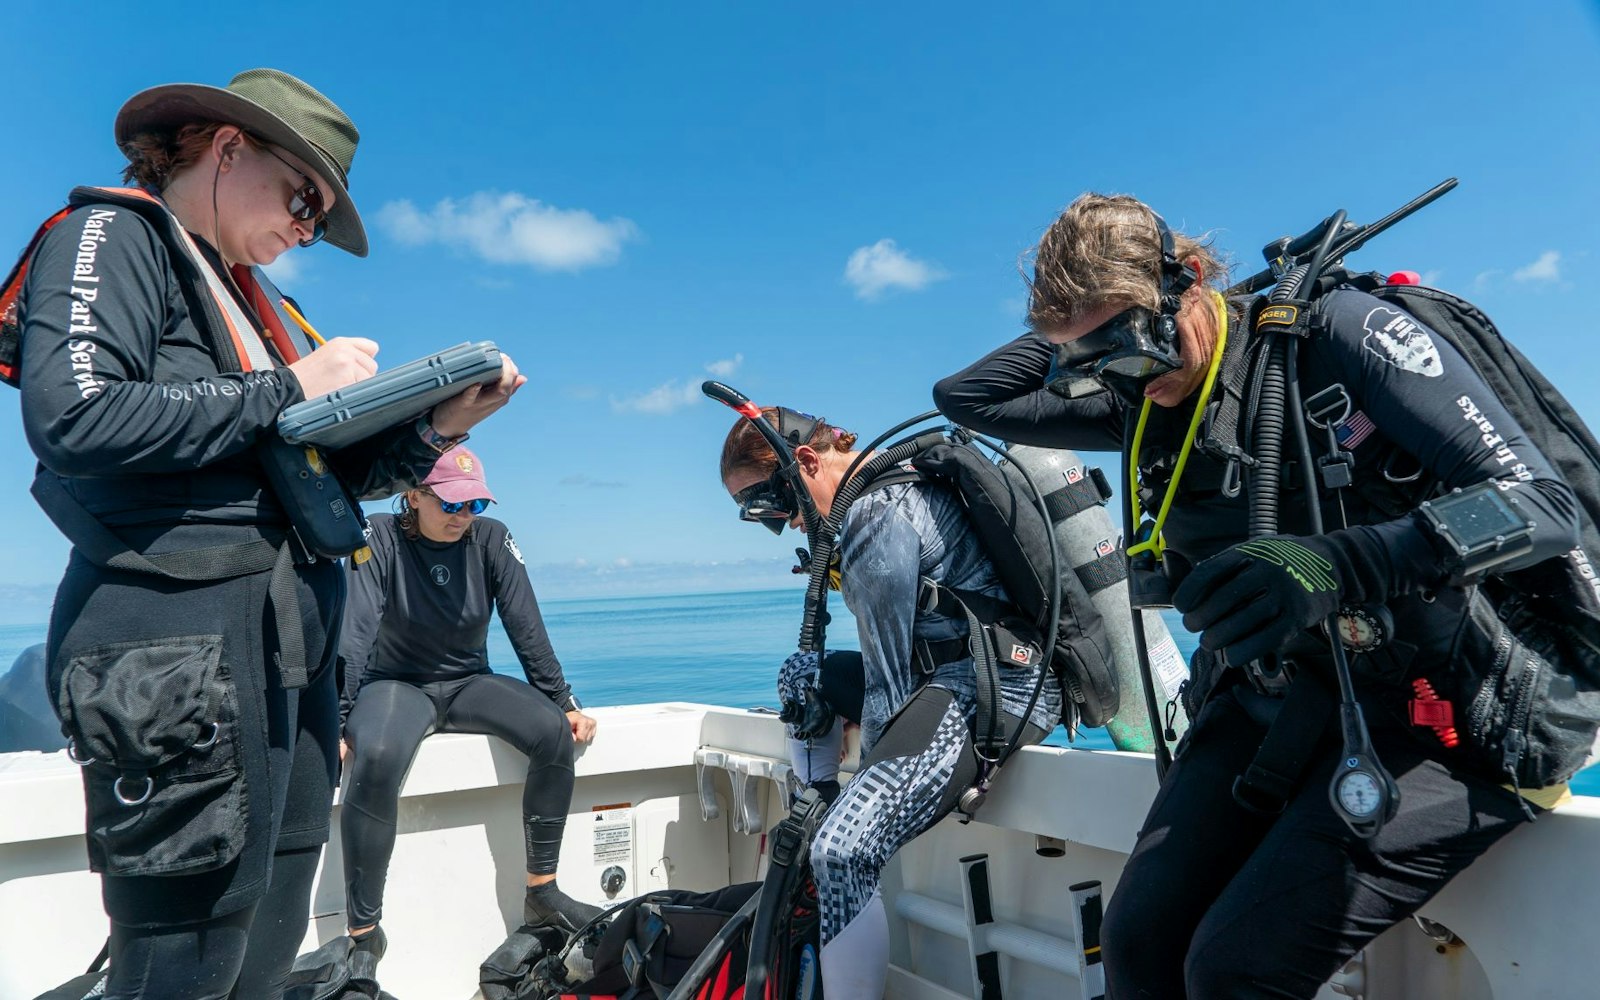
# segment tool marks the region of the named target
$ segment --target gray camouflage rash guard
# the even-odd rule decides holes
[[[949,689],[971,724],[976,712],[975,664],[970,656],[941,665],[928,677],[914,663],[913,640],[937,642],[967,634],[966,622],[916,609],[920,581],[924,576],[945,586],[1009,600],[971,528],[961,504],[946,486],[903,482],[874,490],[854,502],[843,522],[839,549],[843,600],[857,620],[865,674],[865,695],[862,713],[862,754],[870,752],[891,718],[925,682]],[[1012,716],[1021,717],[1042,667],[1013,667],[1000,662],[1002,705]],[[1061,688],[1047,678],[1030,720],[1048,733],[1061,717]]]

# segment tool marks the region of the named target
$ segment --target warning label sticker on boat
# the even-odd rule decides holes
[[[631,804],[620,804],[594,808],[593,813],[593,860],[597,865],[624,864],[631,859]]]

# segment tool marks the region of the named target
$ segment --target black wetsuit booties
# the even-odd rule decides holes
[[[54,602],[48,645],[51,694],[62,711],[63,692],[134,691],[136,678],[161,674],[161,699],[90,699],[65,711],[71,727],[171,734],[162,720],[207,702],[215,706],[216,739],[172,766],[184,771],[154,773],[151,799],[136,808],[116,801],[117,769],[105,761],[84,768],[91,864],[103,877],[103,896],[112,924],[110,997],[217,997],[273,995],[303,936],[316,857],[327,836],[337,761],[337,701],[333,665],[344,593],[341,571],[325,560],[294,568],[309,685],[285,690],[274,666],[279,643],[267,587],[271,571],[193,584],[96,566],[75,549]],[[283,538],[289,522],[266,482],[253,445],[283,407],[303,398],[296,377],[283,366],[246,372],[218,370],[200,266],[147,219],[121,203],[78,208],[49,231],[35,253],[21,296],[23,424],[42,469],[130,547],[154,554]],[[356,492],[387,494],[416,482],[439,457],[411,427],[328,457]],[[135,795],[142,784],[135,775],[122,788]]]
[[[432,732],[482,733],[500,737],[530,758],[523,796],[527,872],[537,875],[554,874],[574,783],[574,743],[565,713],[578,707],[547,635],[520,551],[503,523],[481,516],[463,538],[453,544],[406,538],[391,514],[371,518],[370,558],[349,560],[349,599],[340,653],[345,668],[345,737],[350,747],[350,777],[343,803],[342,836],[347,885],[347,920],[353,928],[376,923],[381,917],[384,885],[395,838],[400,786],[422,740]],[[491,672],[485,644],[491,613],[497,610],[527,677],[526,683]],[[558,915],[539,922],[581,923],[598,910],[546,892],[537,894],[541,907]]]
[[[1326,791],[1339,744],[1331,736],[1279,817],[1266,819],[1237,805],[1230,786],[1251,760],[1280,701],[1256,692],[1240,670],[1216,670],[1202,649],[1192,674],[1216,680],[1158,794],[1106,914],[1103,941],[1110,996],[1120,999],[1311,997],[1342,963],[1387,927],[1415,912],[1453,877],[1526,818],[1524,806],[1493,770],[1445,748],[1431,730],[1409,725],[1406,710],[1411,673],[1452,664],[1467,615],[1467,594],[1443,583],[1441,561],[1411,514],[1395,515],[1383,469],[1462,488],[1493,479],[1508,480],[1536,525],[1533,550],[1511,569],[1565,554],[1576,542],[1575,497],[1488,389],[1447,342],[1418,323],[1402,346],[1379,335],[1396,318],[1394,309],[1356,290],[1340,288],[1323,299],[1331,327],[1306,342],[1300,366],[1304,397],[1339,382],[1352,397],[1354,411],[1341,434],[1343,447],[1354,453],[1356,486],[1342,491],[1349,524],[1324,536],[1347,569],[1342,601],[1385,605],[1396,623],[1391,643],[1372,654],[1352,654],[1352,669],[1375,749],[1400,786],[1399,814],[1370,842],[1354,837],[1333,812]],[[1068,401],[1041,388],[1052,353],[1047,343],[1025,335],[937,385],[934,398],[942,412],[966,426],[1019,443],[1086,450],[1122,450],[1125,407],[1109,392]],[[1168,573],[1177,573],[1246,539],[1247,496],[1223,494],[1221,460],[1192,453],[1166,529]],[[1192,411],[1193,399],[1172,410],[1153,407],[1141,467],[1147,509],[1156,504]],[[1307,534],[1305,498],[1294,475],[1281,505],[1284,533]],[[1327,646],[1309,633],[1289,654],[1309,665]],[[1336,501],[1323,504],[1325,525],[1341,524]]]

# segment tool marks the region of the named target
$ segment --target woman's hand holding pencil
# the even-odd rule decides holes
[[[313,398],[369,378],[377,371],[376,355],[380,346],[370,339],[355,337],[338,337],[326,341],[286,298],[279,302],[296,323],[320,347],[288,366],[297,379],[306,399]]]

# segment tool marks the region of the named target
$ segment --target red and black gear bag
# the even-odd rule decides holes
[[[593,944],[593,973],[581,982],[553,982],[547,992],[530,994],[540,1000],[664,1000],[728,922],[762,885],[751,881],[704,893],[670,890],[640,896],[611,912],[607,925]],[[721,943],[721,952],[693,1000],[742,1000],[750,941],[748,929]],[[581,933],[568,948],[586,946]]]

